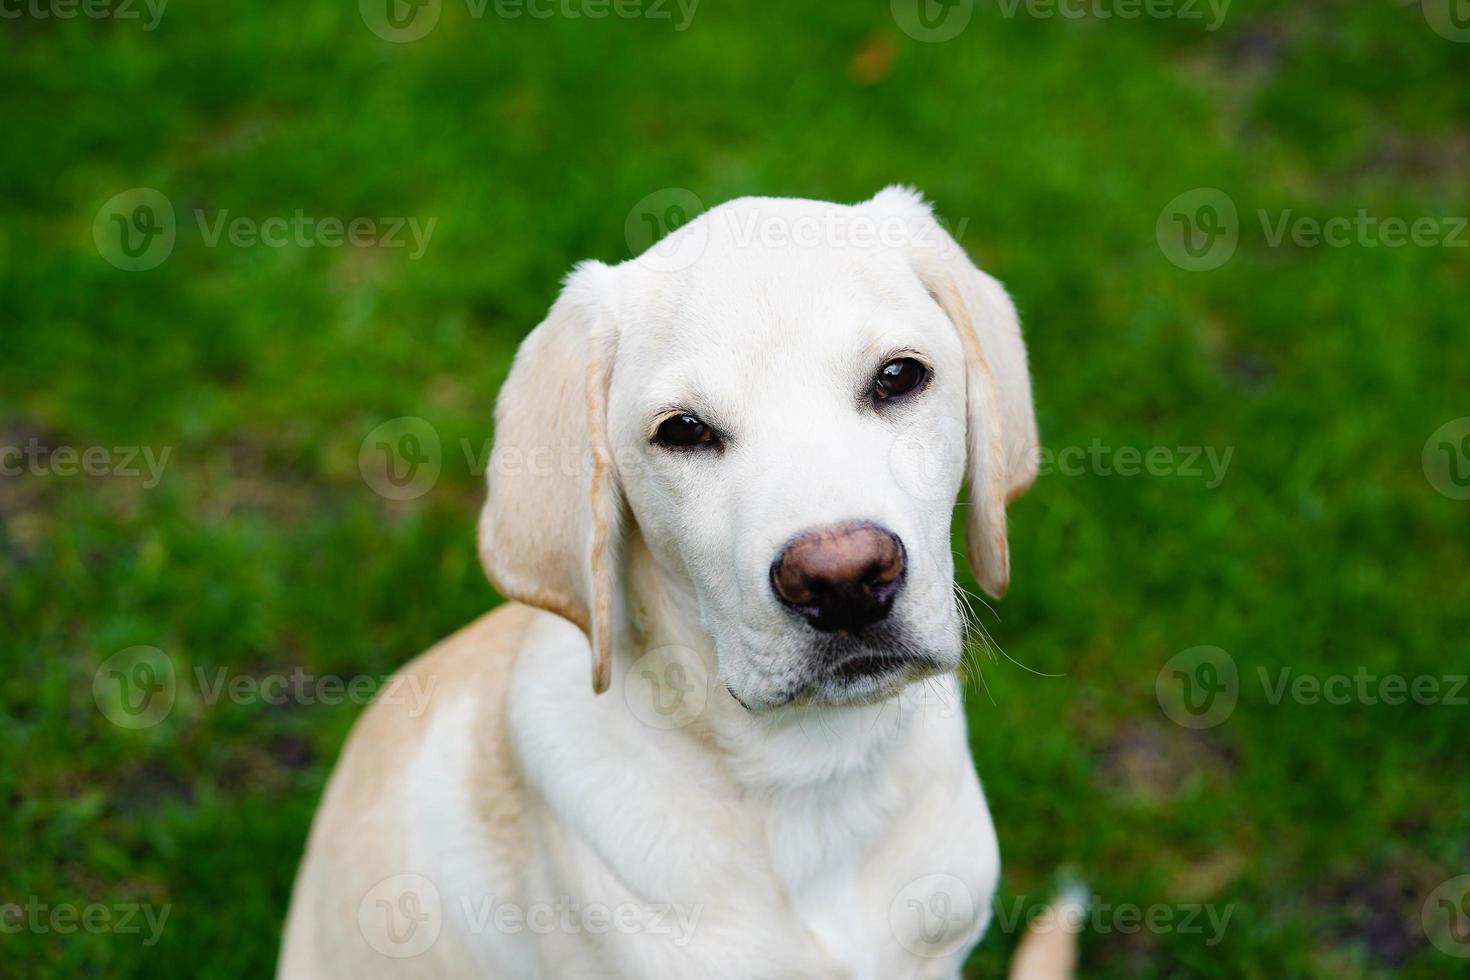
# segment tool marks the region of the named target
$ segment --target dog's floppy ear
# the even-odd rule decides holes
[[[871,203],[885,214],[903,218],[912,265],[918,277],[958,330],[966,355],[967,419],[970,497],[966,525],[967,559],[980,585],[993,597],[1000,598],[1008,589],[1009,575],[1006,505],[1026,491],[1036,477],[1039,463],[1039,444],[1026,351],[1015,306],[999,282],[975,267],[963,249],[936,220],[931,209],[915,190],[894,186],[881,192]]]
[[[608,687],[620,564],[620,493],[607,443],[605,412],[617,331],[607,304],[612,271],[599,262],[578,265],[546,319],[523,341],[496,404],[494,446],[488,471],[489,493],[479,524],[480,559],[492,583],[504,596],[554,613],[573,622],[587,634],[593,654],[593,689],[600,694]]]

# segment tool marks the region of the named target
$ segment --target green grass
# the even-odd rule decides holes
[[[995,661],[969,697],[974,749],[1002,838],[1004,902],[1047,895],[1059,867],[1076,870],[1103,902],[1233,909],[1222,943],[1179,931],[1087,934],[1086,977],[1442,977],[1466,968],[1424,938],[1419,908],[1438,882],[1470,871],[1470,706],[1272,703],[1258,673],[1440,675],[1469,671],[1468,504],[1435,492],[1420,462],[1429,434],[1470,411],[1470,249],[1272,246],[1255,214],[1449,216],[1470,214],[1470,49],[1431,32],[1416,3],[1236,2],[1218,34],[1191,22],[1007,18],[988,0],[958,39],[925,45],[899,31],[885,3],[704,1],[686,32],[665,21],[471,19],[456,0],[424,41],[390,45],[367,31],[353,2],[175,3],[152,33],[133,22],[20,18],[0,30],[0,445],[172,447],[164,477],[0,476],[0,854],[0,902],[170,906],[159,943],[131,934],[0,934],[5,976],[259,976],[271,971],[288,890],[314,805],[357,706],[208,704],[187,686],[162,724],[136,732],[110,725],[92,700],[92,675],[111,653],[139,644],[162,648],[180,673],[380,675],[497,602],[472,553],[480,481],[458,447],[488,438],[492,400],[519,339],[539,319],[574,260],[627,258],[624,222],[633,204],[659,188],[686,187],[710,204],[748,193],[858,200],[898,180],[925,190],[980,262],[1008,284],[1024,312],[1045,444],[1235,449],[1225,479],[1051,474],[1013,509],[1013,590],[987,625],[1013,658],[1055,680]],[[193,211],[438,219],[428,249],[207,247]],[[406,414],[430,420],[445,444],[443,477],[426,497],[394,504],[372,493],[358,472],[358,446],[377,423]],[[1240,251],[1215,272],[1186,272],[1167,261],[1154,234],[1164,204],[1197,186],[1224,189],[1241,211]],[[93,217],[111,196],[140,185],[163,191],[180,217],[175,251],[151,272],[114,269],[92,244]],[[1228,650],[1241,676],[1238,708],[1220,726],[1196,732],[1170,723],[1154,694],[1165,661],[1198,644]],[[973,977],[1000,975],[1017,935],[995,928],[971,963]]]

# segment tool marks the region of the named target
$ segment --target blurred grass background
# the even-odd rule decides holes
[[[1255,215],[1444,217],[1470,214],[1470,48],[1434,33],[1418,4],[1367,0],[1236,1],[1217,33],[1197,21],[1036,18],[979,0],[969,27],[948,43],[921,43],[900,30],[887,3],[703,1],[685,32],[660,19],[474,18],[455,0],[423,41],[393,45],[372,34],[352,1],[173,2],[159,22],[21,17],[0,24],[0,445],[172,447],[164,478],[0,476],[0,902],[169,904],[173,911],[156,947],[133,935],[0,935],[5,976],[261,976],[271,972],[289,888],[314,805],[357,706],[208,704],[186,686],[168,719],[142,732],[113,727],[92,702],[92,674],[111,653],[141,643],[165,650],[181,673],[382,675],[498,601],[478,570],[472,535],[482,482],[458,447],[489,437],[491,403],[518,341],[541,317],[574,260],[628,258],[625,221],[634,203],[663,188],[689,188],[708,204],[751,193],[858,200],[895,181],[930,195],[977,261],[1008,284],[1024,314],[1046,446],[1234,447],[1226,479],[1050,475],[1013,509],[1013,591],[986,625],[1014,659],[1057,680],[994,662],[968,700],[975,752],[1002,839],[1005,900],[1044,897],[1059,866],[1078,869],[1103,902],[1234,906],[1222,943],[1176,932],[1086,935],[1083,974],[1096,977],[1441,977],[1466,968],[1425,939],[1419,910],[1437,883],[1470,870],[1470,707],[1270,703],[1257,673],[1444,675],[1468,670],[1467,504],[1435,492],[1420,462],[1429,433],[1470,411],[1470,251],[1450,248],[1272,247]],[[438,219],[428,249],[206,247],[193,211],[261,219],[275,215]],[[367,432],[398,415],[429,419],[445,443],[444,474],[426,497],[395,504],[371,492],[356,463]],[[1187,273],[1168,261],[1154,235],[1161,208],[1193,187],[1222,188],[1241,209],[1240,251],[1219,271]],[[1204,643],[1227,649],[1241,671],[1240,705],[1224,725],[1195,732],[1167,721],[1154,682],[1172,655]],[[129,187],[158,188],[178,212],[177,247],[157,269],[127,273],[102,260],[91,233],[99,207]],[[999,976],[1017,936],[993,928],[966,975]]]

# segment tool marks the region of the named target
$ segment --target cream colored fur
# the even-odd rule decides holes
[[[977,269],[914,192],[893,188],[853,208],[797,200],[741,199],[706,213],[646,255],[614,268],[588,262],[573,273],[547,319],[525,341],[500,397],[480,544],[486,572],[511,601],[404,668],[434,682],[428,711],[378,703],[357,724],[321,802],[294,891],[278,972],[282,978],[479,977],[503,979],[953,980],[986,926],[1000,869],[997,838],[970,755],[955,668],[963,652],[949,538],[954,498],[968,479],[967,552],[979,582],[996,597],[1010,584],[1005,507],[1035,478],[1037,439],[1026,356],[1014,308],[1000,286]],[[929,657],[862,686],[832,678],[813,634],[771,595],[768,570],[783,541],[807,528],[857,518],[890,527],[907,548],[907,579],[891,613],[892,636]],[[884,357],[919,356],[933,371],[927,388],[902,405],[878,410],[861,396]],[[670,409],[699,414],[729,437],[720,452],[672,452],[649,438]],[[1070,965],[1070,936],[1028,939],[1028,962]]]

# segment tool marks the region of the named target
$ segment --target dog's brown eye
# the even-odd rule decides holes
[[[666,446],[684,448],[713,443],[715,439],[713,430],[694,415],[680,414],[668,418],[658,427],[654,441]]]
[[[927,372],[924,366],[913,358],[899,358],[891,361],[884,365],[876,378],[874,395],[879,401],[907,394],[917,388],[926,378]]]

